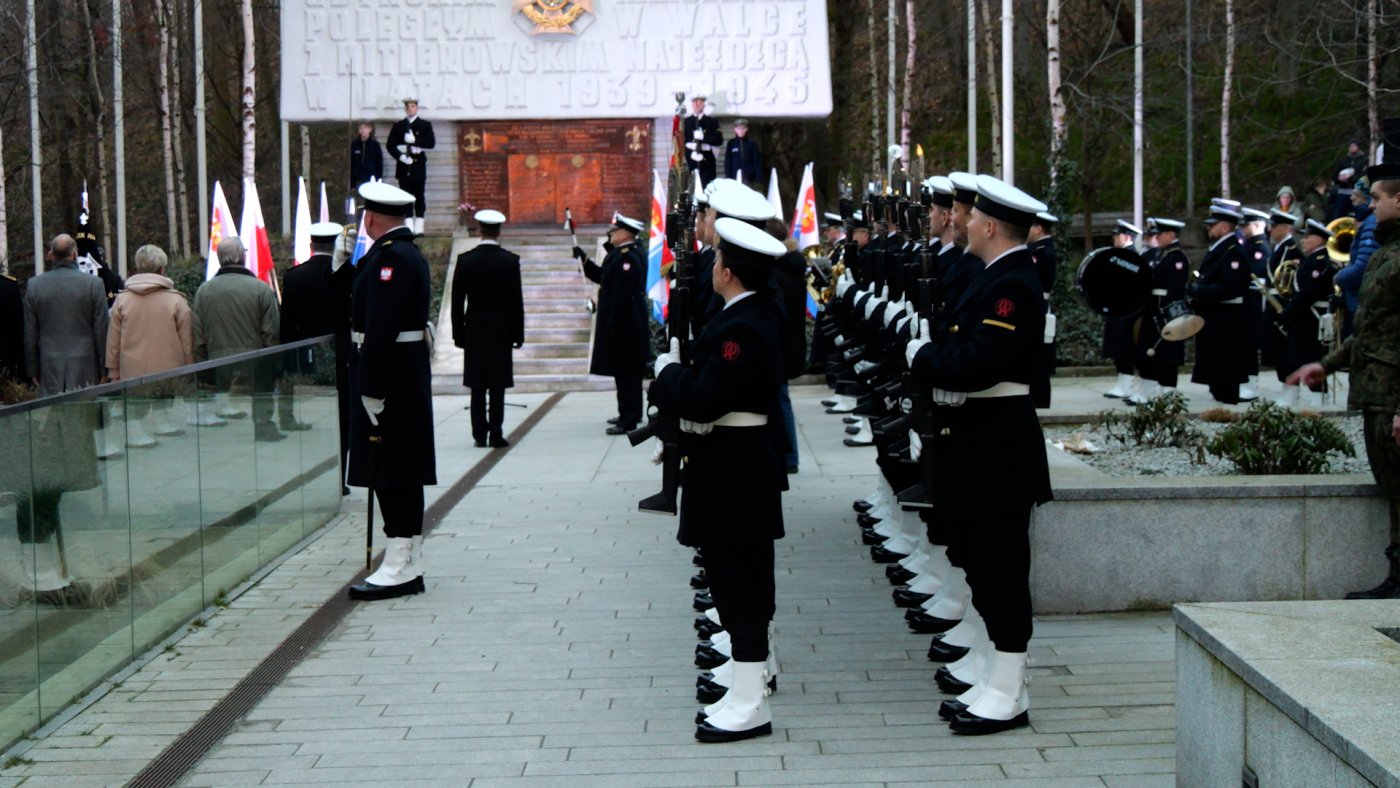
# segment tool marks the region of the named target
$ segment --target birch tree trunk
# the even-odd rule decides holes
[[[169,34],[165,4],[164,0],[153,0],[154,13],[158,32],[159,49],[157,73],[158,89],[158,109],[162,140],[162,162],[165,181],[166,201],[166,217],[168,232],[168,248],[173,252],[180,248],[177,215],[175,178],[173,164],[169,77]]]
[[[104,259],[112,262],[111,236],[112,228],[109,194],[109,162],[106,138],[107,121],[105,115],[105,99],[98,67],[98,56],[93,20],[98,18],[98,11],[89,0],[84,0],[80,14],[84,28],[87,50],[90,111],[98,164],[98,190],[99,236],[102,240]]]
[[[255,48],[255,33],[252,0],[241,0],[242,21],[244,44],[242,63],[243,78],[242,101],[242,154],[243,176],[246,180],[255,177],[256,152],[255,141],[255,81],[256,71]]]
[[[875,44],[876,38],[875,31],[876,21],[874,0],[867,0],[867,28],[870,59],[870,88],[872,119],[871,133],[872,143],[872,162],[871,175],[878,174],[881,170],[881,159],[882,147],[880,139],[880,116],[878,58]]]
[[[1234,19],[1234,0],[1225,0],[1226,22],[1226,45],[1221,107],[1221,150],[1220,154],[1221,174],[1221,197],[1229,198],[1231,194],[1230,183],[1230,131],[1232,88],[1234,74],[1236,34]]]
[[[992,138],[991,143],[992,164],[991,173],[1002,174],[1002,157],[1003,135],[1001,119],[1001,106],[999,97],[997,63],[993,48],[993,44],[990,5],[991,0],[979,0],[977,4],[980,20],[983,55],[984,80],[991,109],[990,113]]]
[[[915,0],[906,0],[906,25],[907,45],[903,92],[903,107],[901,115],[900,143],[903,149],[906,163],[910,160],[911,148],[912,87],[916,64]],[[911,184],[911,189],[917,190],[919,184]]]
[[[1380,11],[1379,0],[1369,0],[1367,8],[1367,54],[1368,70],[1367,93],[1367,108],[1369,132],[1369,143],[1367,160],[1368,164],[1375,162],[1377,147],[1381,143],[1382,135],[1379,100],[1379,80],[1380,62],[1377,43],[1377,24]]]
[[[170,43],[171,87],[174,97],[172,104],[172,120],[173,146],[178,199],[179,251],[184,256],[191,255],[190,216],[183,138],[184,130],[182,72],[179,44],[182,26],[181,1],[168,4],[169,18],[166,26]]]
[[[1052,129],[1050,167],[1050,195],[1058,195],[1060,171],[1067,136],[1066,109],[1061,79],[1060,28],[1060,0],[1048,0],[1046,18],[1048,87]]]
[[[301,155],[301,174],[306,180],[308,190],[312,189],[311,176],[311,140],[308,126],[303,123],[300,127]]]
[[[8,273],[8,231],[7,204],[5,188],[5,179],[0,176],[0,273]],[[5,171],[3,144],[3,128],[0,128],[0,174]]]

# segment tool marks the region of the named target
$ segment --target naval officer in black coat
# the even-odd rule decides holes
[[[1184,360],[1184,341],[1171,342],[1161,339],[1161,332],[1169,318],[1165,310],[1168,304],[1184,301],[1192,273],[1192,266],[1180,244],[1179,235],[1185,224],[1178,220],[1154,217],[1147,220],[1157,231],[1156,255],[1149,262],[1152,287],[1148,304],[1142,318],[1137,344],[1136,368],[1141,379],[1139,390],[1130,401],[1136,404],[1144,403],[1164,393],[1177,389],[1179,367]]]
[[[725,304],[692,347],[692,365],[679,364],[678,344],[657,359],[650,399],[659,407],[681,419],[683,453],[686,458],[678,540],[684,545],[702,548],[709,587],[723,626],[731,635],[733,669],[729,691],[698,724],[696,739],[707,742],[732,741],[771,733],[771,713],[768,707],[768,627],[774,613],[774,541],[784,535],[780,493],[788,487],[782,457],[786,442],[778,396],[783,372],[779,312],[769,285],[776,259],[788,250],[763,230],[736,219],[723,217],[714,223],[718,251],[713,271],[714,289]]]
[[[322,371],[333,370],[338,397],[342,480],[346,466],[350,412],[348,369],[350,346],[350,317],[349,300],[343,292],[337,291],[332,280],[333,252],[344,231],[344,226],[333,222],[318,222],[310,228],[312,257],[287,271],[283,278],[279,325],[281,342],[287,343],[319,336],[332,335],[336,338],[331,348],[311,347],[298,350],[291,371],[314,380]],[[282,431],[293,431],[310,428],[294,420],[292,412],[291,382],[284,379],[280,384],[284,390],[277,401]]]
[[[1199,268],[1199,276],[1194,285],[1194,303],[1206,323],[1196,337],[1196,361],[1192,376],[1192,382],[1207,385],[1216,401],[1236,405],[1240,400],[1240,384],[1247,381],[1249,356],[1255,349],[1255,338],[1251,333],[1251,316],[1246,313],[1245,299],[1250,289],[1251,270],[1235,229],[1243,217],[1239,209],[1229,204],[1215,203],[1205,221],[1208,237],[1212,242]]]
[[[373,245],[353,269],[351,309],[353,351],[350,364],[352,410],[348,484],[372,489],[380,505],[387,544],[381,566],[362,583],[350,589],[351,598],[371,600],[421,593],[424,589],[421,559],[425,485],[436,484],[431,386],[429,317],[430,279],[428,263],[414,243],[414,233],[402,222],[413,205],[413,196],[384,182],[362,184],[358,192],[365,202],[364,228]]]
[[[1034,259],[1024,244],[1036,213],[1047,209],[1043,203],[991,176],[978,175],[976,200],[966,223],[967,253],[985,262],[949,306],[945,337],[930,342],[927,320],[921,320],[919,336],[908,342],[905,355],[915,382],[930,389],[935,406],[957,415],[942,418],[929,451],[934,462],[932,503],[944,531],[951,533],[950,556],[958,552],[977,611],[983,616],[993,649],[975,687],[941,709],[957,734],[991,733],[1028,725],[1028,699],[1024,683],[1031,626],[1029,518],[1033,507],[1050,501],[1051,494],[1044,440],[1030,393],[1036,355],[1042,345],[1046,310]]]
[[[1033,257],[1042,287],[1042,294],[1047,304],[1046,328],[1042,346],[1037,356],[1037,373],[1031,385],[1033,398],[1037,408],[1049,408],[1051,404],[1051,390],[1050,379],[1054,375],[1056,363],[1055,318],[1050,301],[1057,275],[1059,260],[1052,233],[1059,220],[1055,215],[1047,211],[1038,213],[1029,235],[1028,248]]]
[[[697,95],[692,98],[693,113],[683,120],[683,138],[685,142],[687,164],[691,173],[699,173],[702,187],[708,185],[716,176],[716,154],[724,143],[718,120],[706,113],[707,96]]]
[[[418,116],[418,101],[412,97],[404,99],[405,117],[395,122],[391,128],[386,143],[389,152],[396,160],[395,175],[401,188],[411,194],[415,201],[408,214],[407,225],[417,235],[423,234],[423,218],[425,214],[426,151],[435,148],[435,136],[431,123]]]
[[[457,257],[451,291],[451,321],[455,345],[464,350],[463,385],[471,389],[471,413],[473,438],[476,446],[504,447],[510,445],[502,433],[505,389],[513,386],[513,350],[522,347],[524,342],[524,316],[521,283],[520,258],[500,245],[499,236],[506,217],[497,210],[477,211],[474,216],[480,227],[481,239],[477,246]]]
[[[596,316],[596,332],[590,365],[590,374],[614,377],[618,410],[617,420],[605,431],[610,435],[620,435],[636,428],[643,416],[642,381],[644,366],[651,357],[649,317],[645,286],[647,262],[644,249],[635,242],[644,227],[639,220],[619,215],[608,233],[608,254],[600,265],[590,259],[582,248],[574,246],[573,253],[580,262],[585,276],[599,285]]]

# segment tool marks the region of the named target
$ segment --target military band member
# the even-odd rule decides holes
[[[1366,454],[1379,489],[1389,503],[1389,544],[1385,551],[1388,562],[1387,578],[1375,588],[1346,594],[1348,599],[1400,599],[1400,369],[1395,348],[1400,347],[1400,264],[1400,161],[1371,166],[1367,171],[1376,222],[1376,238],[1383,244],[1370,257],[1361,285],[1353,335],[1319,362],[1305,365],[1289,376],[1288,383],[1316,386],[1323,382],[1327,374],[1346,366],[1350,370],[1347,408],[1363,412]]]
[[[728,692],[698,716],[695,737],[702,742],[725,742],[772,734],[771,713],[767,703],[769,671],[768,628],[775,610],[773,541],[784,536],[781,493],[787,486],[781,455],[784,439],[778,398],[782,375],[780,326],[769,285],[776,258],[786,252],[784,245],[757,227],[733,218],[719,218],[714,225],[719,249],[713,272],[715,292],[725,301],[722,309],[693,345],[693,365],[681,366],[674,339],[671,351],[657,358],[650,399],[682,420],[682,447],[686,460],[678,539],[684,545],[702,548],[710,591],[731,644],[732,670]]]
[[[1106,318],[1103,329],[1102,356],[1113,361],[1117,376],[1115,385],[1103,395],[1108,398],[1127,399],[1137,392],[1137,382],[1134,377],[1135,348],[1133,343],[1132,328],[1136,318]],[[1134,249],[1142,230],[1124,219],[1116,222],[1112,240],[1113,247]]]
[[[1246,368],[1247,378],[1240,391],[1240,402],[1251,402],[1258,398],[1260,357],[1274,331],[1264,311],[1271,308],[1266,305],[1265,295],[1270,277],[1268,265],[1271,249],[1266,232],[1269,214],[1255,209],[1241,207],[1244,220],[1240,227],[1241,245],[1250,268],[1252,286],[1245,299],[1246,312],[1252,323],[1252,332],[1255,339],[1254,348],[1250,351]]]
[[[946,702],[940,713],[950,719],[954,733],[983,734],[1029,725],[1025,679],[1031,623],[1029,518],[1033,507],[1052,499],[1044,441],[1028,387],[1034,375],[1035,355],[1043,343],[1045,304],[1035,262],[1025,245],[1029,228],[1045,205],[996,178],[977,176],[977,198],[966,224],[968,253],[985,262],[983,271],[967,285],[950,307],[946,339],[928,339],[928,327],[921,322],[919,336],[908,343],[905,356],[915,381],[932,389],[933,400],[943,408],[957,408],[957,415],[944,421],[929,452],[935,462],[933,504],[936,515],[953,534],[964,565],[973,600],[985,623],[992,647],[977,682],[956,701]]]
[[[1240,400],[1240,386],[1247,381],[1247,363],[1254,344],[1249,316],[1245,314],[1245,297],[1250,287],[1250,268],[1235,229],[1243,217],[1239,209],[1225,203],[1213,203],[1205,223],[1207,236],[1212,241],[1199,269],[1199,276],[1194,283],[1194,298],[1198,313],[1204,318],[1204,326],[1196,338],[1196,362],[1192,375],[1192,382],[1206,385],[1216,401],[1236,405]]]
[[[435,148],[435,138],[432,124],[418,116],[418,101],[412,97],[404,99],[405,117],[394,123],[389,133],[386,144],[390,153],[396,160],[395,176],[401,188],[411,194],[415,201],[406,223],[416,235],[422,235],[426,206],[424,193],[426,181],[426,151]]]
[[[687,166],[692,173],[698,172],[703,186],[707,186],[716,176],[716,153],[723,144],[723,136],[717,119],[706,114],[706,95],[697,95],[692,97],[692,113],[683,120],[683,137],[685,141]]]
[[[1330,299],[1333,293],[1333,280],[1337,268],[1328,255],[1327,242],[1334,234],[1325,226],[1315,220],[1308,220],[1301,243],[1302,258],[1297,269],[1293,292],[1277,320],[1286,337],[1282,367],[1293,370],[1321,360],[1327,350],[1319,338],[1319,324],[1324,319],[1329,319]],[[1295,386],[1290,390],[1285,380],[1284,396],[1288,399],[1287,406],[1297,406],[1301,390]],[[1309,386],[1312,392],[1326,391],[1324,384]]]
[[[1270,242],[1272,250],[1268,266],[1269,273],[1267,294],[1280,303],[1288,298],[1296,280],[1297,268],[1302,256],[1295,235],[1296,216],[1292,213],[1275,208],[1270,213]],[[1299,387],[1286,385],[1286,378],[1296,366],[1289,366],[1286,357],[1287,336],[1279,320],[1279,312],[1271,306],[1263,312],[1267,324],[1267,339],[1263,349],[1261,363],[1275,367],[1278,379],[1283,385],[1283,393],[1275,403],[1285,407],[1296,407],[1299,399]]]
[[[1179,367],[1184,359],[1184,342],[1167,342],[1160,337],[1167,320],[1165,309],[1167,304],[1184,301],[1192,272],[1191,264],[1179,242],[1179,234],[1184,225],[1182,221],[1155,217],[1148,220],[1156,231],[1157,246],[1150,267],[1152,289],[1147,308],[1143,316],[1136,346],[1136,367],[1141,380],[1138,391],[1129,401],[1138,405],[1177,388]]]
[[[477,246],[457,257],[451,292],[451,320],[455,344],[464,350],[463,385],[470,389],[472,430],[475,446],[498,448],[510,445],[502,433],[505,389],[513,386],[513,350],[522,347],[524,342],[524,317],[519,256],[502,248],[499,241],[500,231],[507,218],[501,212],[487,209],[476,212],[474,216],[480,227],[481,239]]]
[[[608,231],[608,243],[611,249],[600,265],[589,259],[583,249],[574,246],[574,255],[579,259],[586,277],[599,285],[595,340],[589,374],[611,376],[615,382],[618,412],[617,421],[605,431],[610,435],[621,435],[637,427],[643,416],[642,389],[643,366],[650,358],[648,308],[645,292],[646,260],[644,251],[635,241],[645,228],[639,220],[620,215]]]
[[[749,125],[745,118],[738,118],[734,124],[735,136],[725,144],[725,177],[753,187],[761,184],[762,172],[762,158],[756,141],[747,137]]]
[[[1028,234],[1028,248],[1034,259],[1041,283],[1043,295],[1047,305],[1046,327],[1043,344],[1037,356],[1037,374],[1031,384],[1031,396],[1037,408],[1049,408],[1051,404],[1051,393],[1050,380],[1055,371],[1056,352],[1055,337],[1055,317],[1050,301],[1056,279],[1059,259],[1052,233],[1059,220],[1056,216],[1045,210],[1037,214]]]
[[[404,218],[413,208],[414,196],[382,182],[363,184],[358,191],[365,204],[363,229],[374,243],[354,268],[345,265],[345,244],[336,251],[341,261],[332,280],[342,284],[351,277],[351,336],[355,349],[350,360],[352,410],[348,484],[372,489],[380,507],[387,544],[380,567],[348,592],[353,599],[378,600],[424,592],[422,557],[424,486],[436,483],[428,323],[430,288],[429,265],[413,242],[413,231],[404,225]]]

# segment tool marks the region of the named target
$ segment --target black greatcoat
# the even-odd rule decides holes
[[[361,487],[392,488],[436,484],[429,348],[425,342],[396,342],[400,332],[424,330],[428,322],[430,279],[428,263],[413,242],[413,232],[401,226],[380,237],[359,262],[354,278],[352,301],[352,330],[365,334],[364,341],[352,355],[350,372],[352,401],[351,440],[348,484]],[[361,402],[361,395],[385,400],[385,408],[377,417],[380,425],[374,430],[383,440],[374,447],[374,480],[370,478],[369,460],[371,424]]]
[[[1281,381],[1297,367],[1285,368],[1286,364],[1285,357],[1287,340],[1279,330],[1279,313],[1271,306],[1263,312],[1266,323],[1262,351],[1262,364],[1275,367]],[[1270,292],[1278,296],[1272,273],[1278,270],[1285,260],[1294,260],[1301,261],[1302,255],[1294,236],[1288,236],[1273,249],[1269,262],[1267,279],[1270,283]]]
[[[757,142],[749,137],[741,138],[737,136],[727,142],[725,148],[725,178],[739,180],[746,185],[756,189],[761,185],[762,169],[761,156]]]
[[[636,243],[628,243],[611,250],[600,266],[589,259],[583,262],[583,271],[586,277],[600,285],[596,315],[596,332],[590,365],[590,374],[607,376],[641,374],[643,365],[650,356],[648,310],[645,288],[646,262],[643,250]]]
[[[334,352],[342,364],[348,363],[350,331],[348,300],[337,292],[331,281],[331,255],[318,253],[302,264],[291,268],[283,277],[280,317],[280,339],[285,343],[329,334],[335,336]],[[312,374],[317,370],[314,354],[299,354],[297,369],[306,374]]]
[[[9,377],[17,381],[27,381],[25,355],[23,302],[20,287],[14,279],[6,275],[0,275],[0,378]]]
[[[371,136],[368,140],[361,140],[357,137],[351,142],[351,184],[353,188],[373,179],[383,179],[383,153],[382,148],[378,140]]]
[[[430,122],[418,116],[410,123],[407,118],[402,118],[393,124],[386,142],[389,154],[396,160],[395,177],[399,180],[424,178],[426,174],[426,153],[412,153],[411,148],[417,147],[426,151],[435,147],[435,138],[433,128]],[[416,139],[411,145],[404,142],[405,132],[411,127]],[[398,158],[406,153],[414,160],[411,165],[405,164]]]
[[[774,266],[773,288],[776,293],[780,309],[782,361],[785,381],[801,376],[805,370],[806,346],[806,317],[807,303],[805,258],[799,252],[791,251],[778,259]]]
[[[1044,437],[1030,395],[966,400],[960,407],[938,407],[943,425],[934,435],[934,445],[924,449],[933,456],[934,511],[956,517],[1025,516],[1031,507],[1052,500]],[[918,385],[957,392],[981,391],[1002,382],[1030,384],[1034,373],[1035,356],[1043,342],[1045,305],[1032,254],[1022,247],[1005,255],[971,279],[948,314],[948,335],[920,348],[910,371]]]
[[[1255,346],[1255,337],[1251,332],[1253,322],[1243,302],[1250,285],[1250,268],[1237,236],[1231,233],[1216,241],[1202,260],[1195,290],[1195,305],[1206,323],[1197,337],[1197,355],[1191,381],[1207,385],[1226,388],[1246,381],[1249,357]],[[1238,299],[1238,303],[1224,303]]]
[[[779,316],[770,298],[754,293],[720,312],[693,346],[693,366],[673,364],[664,368],[650,389],[649,400],[680,418],[706,424],[734,411],[767,414],[768,427],[716,427],[706,435],[683,433],[681,450],[685,459],[678,539],[683,545],[703,547],[760,543],[784,536],[780,493],[788,487],[781,449],[786,441],[778,396],[782,377]]]
[[[507,388],[513,386],[513,368],[512,345],[524,343],[524,318],[519,257],[495,243],[483,242],[458,257],[451,288],[451,320],[455,345],[465,350],[463,385],[470,388]]]
[[[1055,372],[1056,356],[1056,344],[1053,339],[1049,342],[1043,342],[1036,359],[1035,377],[1031,384],[1032,390],[1031,394],[1037,408],[1048,408],[1051,404],[1050,379]],[[1049,304],[1049,298],[1056,280],[1059,258],[1052,238],[1046,237],[1027,245],[1033,257],[1040,280],[1043,295],[1047,302],[1047,312],[1053,311]]]
[[[686,162],[690,172],[699,171],[702,185],[706,185],[716,177],[716,153],[724,141],[718,120],[708,115],[687,115],[683,122],[683,140],[687,145],[694,143],[695,149],[683,148]],[[700,154],[700,159],[696,160],[692,154]]]
[[[1324,246],[1303,258],[1298,268],[1294,293],[1278,318],[1287,331],[1286,346],[1280,369],[1295,370],[1308,363],[1320,361],[1327,350],[1319,340],[1319,315],[1327,311],[1326,305],[1334,291],[1333,280],[1336,270]]]
[[[1165,322],[1162,310],[1166,304],[1184,299],[1191,272],[1191,263],[1177,241],[1158,250],[1160,251],[1149,267],[1152,289],[1165,291],[1165,295],[1153,295],[1144,314],[1137,344],[1137,365],[1143,378],[1161,381],[1164,372],[1179,366],[1184,360],[1185,342],[1157,341]],[[1154,355],[1149,357],[1145,353],[1155,345]]]

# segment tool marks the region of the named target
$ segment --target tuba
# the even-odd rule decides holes
[[[1357,233],[1357,222],[1353,217],[1346,216],[1335,219],[1326,228],[1334,234],[1327,240],[1326,247],[1329,258],[1333,263],[1339,266],[1346,266],[1350,261],[1350,250]]]

